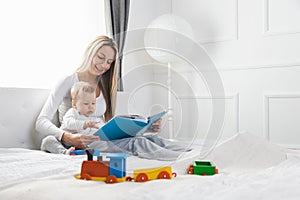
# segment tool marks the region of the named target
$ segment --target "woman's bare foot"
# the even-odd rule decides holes
[[[70,148],[66,150],[65,154],[68,155],[70,155],[71,152],[75,150],[75,147],[70,147]]]

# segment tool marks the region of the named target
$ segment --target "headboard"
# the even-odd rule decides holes
[[[0,137],[1,135],[0,143],[0,147],[19,147],[31,149],[39,149],[41,140],[38,136],[35,130],[35,122],[38,115],[41,109],[49,94],[50,90],[44,89],[20,88],[0,88]]]
[[[45,89],[19,88],[10,88],[0,87],[0,148],[13,147],[18,147],[32,149],[40,149],[40,144],[42,139],[40,135],[35,131],[35,123],[44,103],[46,100],[50,91],[51,90]],[[118,93],[117,96],[116,114],[120,113],[122,114],[127,113],[127,108],[126,104],[128,101],[128,94],[125,92]],[[53,120],[54,124],[58,124],[58,116],[56,115]]]

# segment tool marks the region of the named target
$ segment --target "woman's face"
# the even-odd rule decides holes
[[[97,76],[103,74],[108,70],[110,69],[111,65],[115,58],[115,54],[113,48],[109,46],[102,46],[96,53],[92,60],[92,64],[90,69],[91,73]]]

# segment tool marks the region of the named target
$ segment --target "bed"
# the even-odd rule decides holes
[[[133,169],[162,166],[166,165],[171,166],[173,171],[177,173],[177,177],[165,180],[154,180],[142,183],[132,182],[109,184],[99,181],[76,180],[75,175],[80,173],[82,161],[86,160],[86,156],[82,155],[76,156],[59,155],[46,153],[38,150],[39,141],[36,137],[33,123],[42,104],[48,94],[48,90],[32,89],[24,89],[0,88],[1,99],[1,110],[13,114],[14,119],[18,121],[18,127],[1,114],[1,123],[0,132],[1,136],[0,149],[0,199],[22,199],[26,200],[43,199],[94,199],[99,198],[122,199],[220,199],[233,199],[300,199],[300,153],[295,150],[286,149],[271,143],[251,133],[238,133],[228,140],[218,144],[214,149],[205,159],[213,162],[219,168],[219,173],[211,176],[187,175],[186,170],[191,162],[199,158],[202,146],[197,143],[193,144],[194,150],[179,158],[174,162],[142,159],[134,156],[127,157],[127,173],[131,176]],[[4,102],[9,102],[4,106]]]

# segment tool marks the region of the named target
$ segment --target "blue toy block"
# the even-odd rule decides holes
[[[130,155],[126,154],[110,154],[105,157],[110,158],[110,175],[114,175],[118,178],[121,178],[126,176],[126,158]]]

